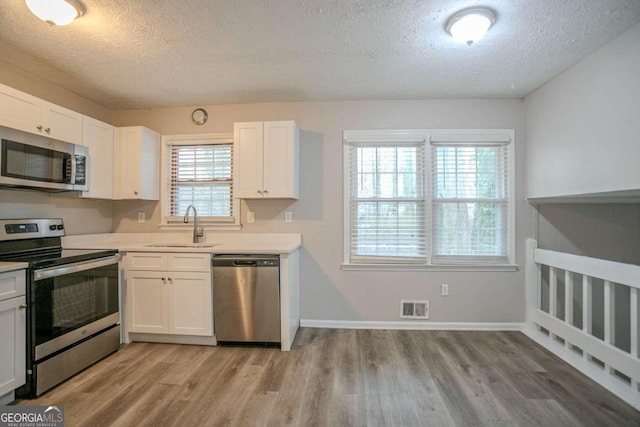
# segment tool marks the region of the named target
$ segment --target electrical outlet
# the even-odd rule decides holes
[[[137,217],[137,221],[140,225],[141,224],[145,223],[146,219],[146,215],[145,212],[138,212]]]
[[[290,211],[285,211],[285,222],[287,223],[291,223],[292,221],[292,212]]]
[[[441,284],[441,296],[448,296],[449,294],[449,285],[447,284]]]
[[[255,221],[255,215],[254,211],[248,211],[247,214],[247,223],[254,223]]]

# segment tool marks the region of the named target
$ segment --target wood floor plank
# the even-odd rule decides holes
[[[164,344],[132,343],[37,399],[19,402],[26,405],[59,405],[65,408],[66,425],[73,426],[332,426],[577,426],[640,426],[640,413],[599,386],[519,332],[403,331],[314,329],[301,328],[290,353],[275,349],[234,347],[204,347]]]

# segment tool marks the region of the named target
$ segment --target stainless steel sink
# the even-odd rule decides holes
[[[168,248],[208,248],[218,246],[221,244],[219,243],[157,243],[155,244],[151,244],[145,245],[145,247]]]

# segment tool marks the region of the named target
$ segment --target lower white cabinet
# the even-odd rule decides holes
[[[0,344],[0,392],[0,397],[11,392],[25,383],[26,349],[26,308],[25,285],[25,270],[19,270],[0,274]]]
[[[210,254],[188,253],[144,253],[127,253],[125,260],[125,275],[127,290],[128,324],[127,328],[128,332],[202,336],[213,336],[213,309]]]

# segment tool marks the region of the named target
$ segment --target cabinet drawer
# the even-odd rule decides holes
[[[169,253],[167,261],[169,271],[198,271],[209,272],[211,268],[211,254],[207,253],[206,254],[198,253]]]
[[[15,271],[0,273],[0,301],[3,300],[16,297],[25,294],[26,284],[25,270],[19,270]]]
[[[135,253],[127,253],[125,259],[125,265],[128,270],[167,270],[167,254],[158,252],[137,252]]]

